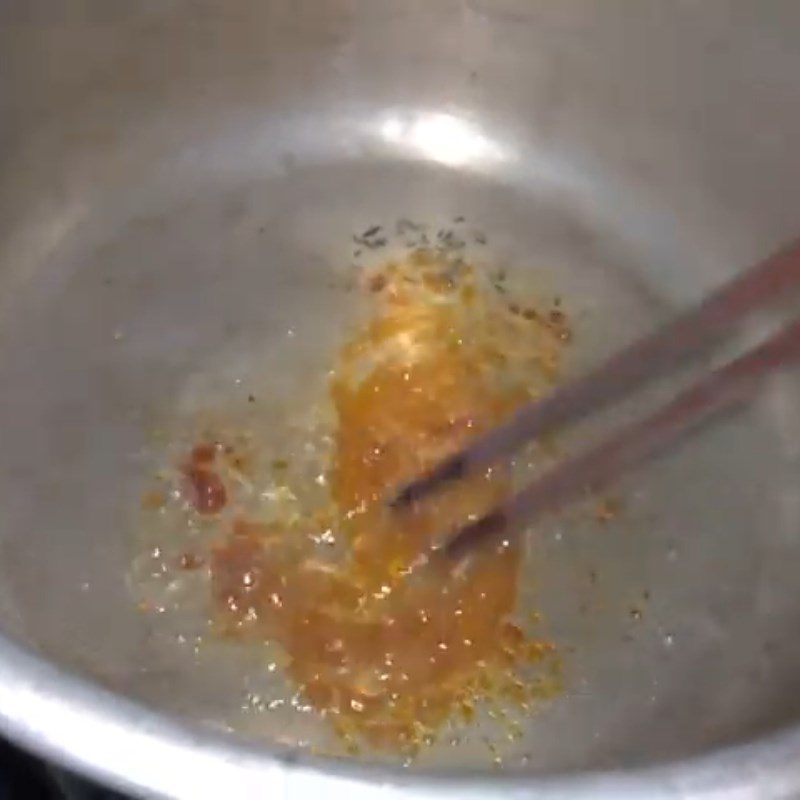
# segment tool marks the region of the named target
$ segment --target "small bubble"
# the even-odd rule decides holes
[[[665,634],[663,638],[663,643],[665,647],[669,648],[674,645],[674,636],[671,634]]]

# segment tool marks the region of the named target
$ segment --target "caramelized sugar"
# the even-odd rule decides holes
[[[333,459],[329,467],[330,504],[270,523],[239,514],[212,551],[211,568],[217,622],[230,636],[267,638],[280,644],[288,657],[288,673],[307,699],[349,740],[405,751],[432,740],[442,723],[455,715],[471,721],[477,702],[500,696],[523,704],[540,690],[521,679],[523,666],[550,656],[552,646],[529,638],[512,622],[521,554],[517,546],[506,542],[474,558],[465,571],[409,573],[409,564],[441,535],[494,505],[512,490],[511,472],[503,467],[464,481],[408,513],[391,512],[385,505],[386,494],[498,422],[556,378],[568,328],[562,311],[552,324],[546,312],[510,307],[499,293],[472,267],[422,251],[365,276],[364,286],[371,309],[368,322],[345,344],[329,384],[335,416]],[[319,548],[321,539],[339,546]]]

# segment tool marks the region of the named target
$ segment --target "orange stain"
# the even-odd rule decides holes
[[[504,335],[516,347],[522,324],[529,342],[515,361],[548,382],[557,371],[564,334],[510,315],[490,290],[479,286],[473,269],[463,266],[456,274],[432,258],[415,257],[381,272],[380,297],[371,296],[373,315],[343,348],[329,389],[336,416],[333,459],[329,475],[332,509],[310,509],[306,517],[274,525],[240,518],[212,555],[212,575],[219,622],[233,635],[267,637],[279,643],[288,655],[288,673],[312,705],[325,714],[345,737],[381,747],[408,750],[430,741],[448,717],[472,719],[481,700],[498,696],[524,704],[535,693],[520,680],[518,668],[553,655],[551,646],[531,639],[511,621],[515,606],[521,553],[514,545],[479,554],[464,573],[433,571],[408,577],[408,564],[443,534],[506,497],[513,488],[509,471],[503,468],[463,481],[410,512],[398,513],[386,508],[386,494],[502,420],[529,396],[529,386],[504,355]],[[333,559],[322,558],[308,535],[319,532],[320,521],[329,526],[331,535],[346,545],[345,554]]]

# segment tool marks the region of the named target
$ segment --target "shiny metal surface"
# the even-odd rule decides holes
[[[213,391],[258,359],[276,358],[259,347],[293,330],[309,361],[345,315],[323,288],[332,266],[349,258],[349,233],[376,220],[465,215],[488,232],[498,257],[528,266],[575,303],[584,346],[575,369],[600,357],[798,232],[800,108],[800,6],[790,0],[638,0],[424,0],[157,0],[10,1],[0,7],[0,491],[0,725],[28,747],[146,797],[344,796],[800,797],[800,581],[800,382],[795,374],[776,379],[748,414],[733,419],[624,486],[631,524],[608,535],[555,521],[532,536],[529,585],[559,641],[572,648],[567,695],[532,717],[525,735],[526,764],[501,773],[473,768],[468,757],[438,752],[410,769],[310,759],[279,746],[280,730],[227,736],[227,701],[237,686],[237,672],[187,660],[134,605],[125,579],[132,554],[126,510],[135,502],[145,467],[148,431],[166,410]],[[586,575],[590,567],[600,578],[587,615]],[[651,599],[641,621],[628,613],[646,590]],[[288,378],[276,367],[272,391],[288,392]]]

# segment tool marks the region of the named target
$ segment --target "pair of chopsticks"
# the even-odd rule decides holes
[[[561,387],[542,400],[525,405],[512,418],[440,463],[429,473],[406,485],[389,502],[397,510],[416,504],[446,484],[480,472],[533,439],[596,412],[667,371],[691,353],[706,348],[728,334],[746,316],[764,308],[800,285],[800,240],[754,266],[652,334],[632,344],[583,377]],[[561,463],[484,516],[447,535],[436,551],[458,561],[481,543],[518,534],[541,513],[554,510],[584,492],[601,490],[626,470],[639,463],[714,416],[749,401],[767,374],[800,359],[800,319],[796,319],[759,345],[708,374],[652,414],[622,428],[597,445]]]

